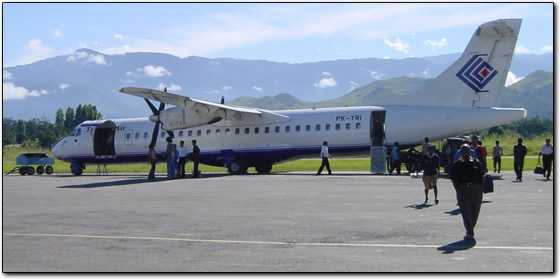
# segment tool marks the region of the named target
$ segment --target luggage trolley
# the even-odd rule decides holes
[[[21,175],[26,175],[24,174],[32,175],[36,172],[40,175],[44,173],[51,175],[54,171],[52,166],[50,166],[54,164],[54,158],[50,157],[45,153],[25,153],[17,156],[16,160],[16,164],[21,166],[14,167],[11,171],[6,174],[7,175],[18,170]],[[38,165],[35,170],[34,165]]]

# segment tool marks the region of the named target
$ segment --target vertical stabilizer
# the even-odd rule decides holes
[[[501,19],[482,24],[475,31],[469,43],[460,58],[424,88],[419,90],[414,97],[408,95],[408,100],[399,100],[401,104],[428,106],[432,105],[458,107],[493,107],[498,105],[500,94],[503,89],[511,63],[522,20],[518,19]]]

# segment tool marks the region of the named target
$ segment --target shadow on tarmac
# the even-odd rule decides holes
[[[406,206],[405,208],[409,208],[420,209],[428,208],[433,206],[433,204],[429,204],[424,203],[420,204],[414,204]]]
[[[437,248],[438,251],[443,251],[442,254],[452,254],[457,251],[462,251],[467,250],[473,248],[476,244],[476,240],[472,239],[474,240],[462,240],[442,246]]]
[[[56,188],[74,189],[85,188],[85,189],[90,188],[108,187],[119,186],[123,186],[135,184],[152,183],[164,182],[165,181],[170,181],[164,177],[156,177],[156,180],[148,180],[146,175],[144,176],[135,176],[130,179],[110,181],[72,185],[61,186]],[[230,174],[222,173],[213,173],[209,174],[205,174],[196,179],[214,178],[219,177],[227,176]],[[193,176],[188,176],[183,179],[173,179],[178,181],[186,179],[187,180],[191,180]],[[117,179],[124,175],[108,175],[113,176]]]

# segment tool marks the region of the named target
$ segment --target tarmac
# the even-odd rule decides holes
[[[463,241],[464,229],[451,182],[445,175],[438,180],[439,204],[434,205],[433,190],[429,194],[429,202],[425,205],[422,180],[408,175],[375,175],[359,172],[338,173],[333,169],[333,175],[315,175],[311,172],[256,174],[234,176],[220,173],[203,174],[203,178],[168,180],[161,173],[155,181],[147,181],[146,175],[134,174],[85,175],[75,176],[67,174],[23,176],[17,175],[3,176],[3,272],[371,272],[554,272],[554,196],[553,182],[544,180],[541,176],[526,171],[522,182],[515,182],[514,172],[493,173],[495,192],[485,194],[475,234],[476,241]]]

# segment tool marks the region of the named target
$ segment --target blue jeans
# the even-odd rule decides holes
[[[167,178],[170,179],[175,179],[176,177],[175,161],[174,158],[168,158],[167,161]]]

